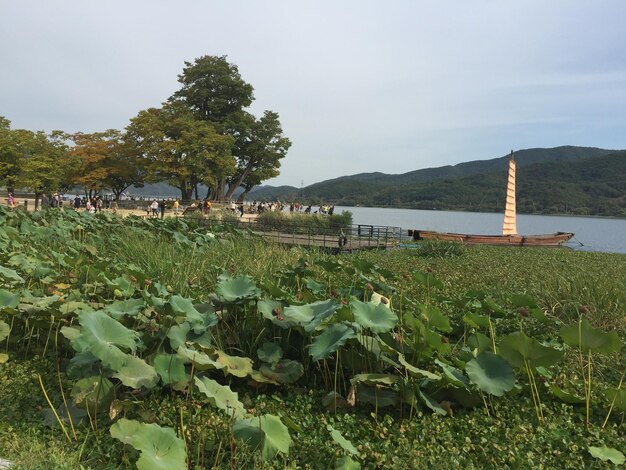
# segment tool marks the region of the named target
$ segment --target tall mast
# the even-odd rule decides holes
[[[509,166],[507,186],[506,197],[506,202],[503,227],[502,231],[503,235],[513,235],[517,234],[516,221],[516,200],[515,179],[516,167],[513,152],[512,150],[509,162]]]

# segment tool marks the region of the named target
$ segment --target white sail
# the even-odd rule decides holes
[[[509,163],[509,167],[506,197],[506,202],[503,227],[502,232],[503,235],[517,235],[516,220],[516,200],[515,177],[516,168],[512,150],[511,152],[511,157]]]

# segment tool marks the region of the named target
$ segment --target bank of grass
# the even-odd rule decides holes
[[[361,461],[369,468],[609,468],[610,464],[592,458],[586,448],[605,445],[624,451],[624,416],[617,414],[604,431],[598,430],[606,411],[602,406],[592,407],[592,427],[587,431],[580,408],[562,403],[543,390],[545,424],[538,426],[527,391],[492,401],[493,415],[487,416],[482,408],[455,410],[452,419],[417,409],[410,418],[403,409],[377,409],[364,405],[332,411],[322,405],[324,392],[307,387],[252,388],[234,380],[231,384],[246,407],[258,413],[272,413],[289,419],[293,443],[288,456],[280,456],[269,465],[243,446],[233,446],[232,422],[196,396],[170,392],[160,389],[136,394],[126,416],[179,429],[194,439],[188,454],[194,468],[330,468],[343,450],[329,438],[327,425],[332,425],[356,446]],[[88,242],[115,263],[135,267],[151,279],[171,287],[174,292],[201,300],[213,293],[219,274],[248,274],[258,281],[273,281],[300,260],[333,288],[350,282],[345,271],[325,272],[323,262],[348,261],[355,256],[398,275],[389,285],[419,301],[439,302],[437,295],[404,273],[431,271],[444,285],[445,299],[438,305],[451,316],[463,314],[449,299],[460,299],[470,291],[482,291],[507,308],[514,294],[528,293],[548,312],[567,322],[583,314],[599,327],[616,330],[626,338],[624,290],[626,283],[626,256],[558,250],[479,247],[455,250],[453,256],[440,255],[448,251],[436,246],[430,251],[404,250],[369,252],[335,257],[319,252],[295,248],[287,249],[250,235],[220,237],[218,242],[200,246],[176,241],[162,233],[140,231],[117,225],[105,234],[89,234]],[[26,357],[12,353],[9,363],[0,367],[0,456],[16,462],[15,468],[134,468],[137,452],[111,438],[106,425],[95,431],[88,426],[77,426],[77,439],[68,443],[58,427],[51,429],[41,423],[47,405],[37,379],[39,373],[54,404],[62,402],[56,374],[56,356],[43,358],[35,354]],[[626,366],[622,355],[597,363],[598,387],[616,386],[616,374]],[[560,373],[576,376],[576,365],[565,363]]]

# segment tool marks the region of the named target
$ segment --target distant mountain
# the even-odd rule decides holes
[[[404,207],[409,208],[490,211],[502,211],[504,203],[504,192],[509,155],[494,159],[467,162],[452,166],[423,169],[397,175],[390,175],[382,173],[365,173],[332,179],[302,188],[302,199],[299,188],[284,186],[279,188],[261,187],[251,193],[249,198],[270,200],[277,199],[288,201],[298,199],[315,203],[324,202],[348,206]],[[531,149],[514,152],[518,170],[518,210],[522,213],[572,213],[614,215],[626,215],[624,180],[624,151],[618,151],[595,148],[565,146],[548,149]]]

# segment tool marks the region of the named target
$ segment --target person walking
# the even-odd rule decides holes
[[[180,206],[179,200],[177,197],[173,204],[173,210],[175,215],[178,216],[179,210],[179,204]]]

